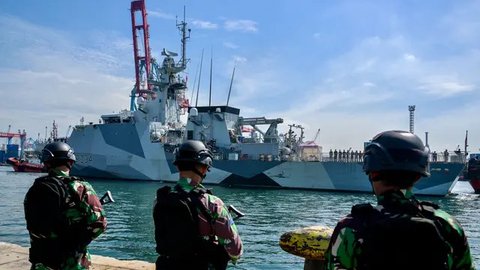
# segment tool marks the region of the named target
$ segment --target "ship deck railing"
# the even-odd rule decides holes
[[[350,163],[354,163],[363,162],[363,154],[348,155],[342,156],[335,156],[328,153],[323,153],[319,156],[314,157],[310,156],[306,157],[291,156],[287,158],[283,158],[277,155],[267,154],[261,154],[253,156],[246,154],[240,154],[235,156],[234,160],[256,160],[268,162],[275,161],[283,161],[306,162],[329,162]],[[458,154],[458,152],[452,152],[452,154],[446,155],[437,155],[436,157],[430,153],[429,161],[432,163],[466,163],[466,157],[463,153]],[[233,160],[227,155],[229,154],[222,155],[222,153],[217,153],[214,155],[214,159],[221,160]]]

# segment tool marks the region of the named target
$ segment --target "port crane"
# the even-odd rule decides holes
[[[20,140],[20,157],[24,156],[23,155],[24,147],[26,141],[26,137],[27,135],[25,131],[26,130],[20,131],[19,129],[17,133],[10,132],[10,124],[9,127],[8,132],[0,132],[0,138],[5,138],[7,139],[7,143],[9,146],[12,142],[12,139],[15,138],[19,138]]]
[[[11,144],[11,140],[14,138],[20,138],[23,146],[23,143],[26,139],[26,133],[24,129],[22,133],[19,129],[18,132],[19,133],[5,132],[0,132],[0,138],[7,138],[7,144]]]

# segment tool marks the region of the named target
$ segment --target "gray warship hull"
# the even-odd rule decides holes
[[[73,174],[84,177],[96,178],[175,182],[178,178],[178,172],[172,163],[175,146],[158,142],[151,142],[150,136],[144,123],[119,123],[117,124],[93,124],[75,128],[70,137],[69,142],[75,150],[77,161],[73,169]],[[212,168],[203,183],[233,187],[262,188],[281,188],[338,191],[371,192],[371,187],[366,175],[363,171],[361,162],[323,161],[318,162],[290,161],[230,160],[214,160]],[[464,167],[464,163],[446,162],[431,163],[431,176],[423,179],[416,184],[414,188],[415,193],[425,195],[444,196],[451,191]]]

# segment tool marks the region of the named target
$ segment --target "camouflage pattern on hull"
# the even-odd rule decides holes
[[[232,187],[255,187],[260,188],[265,187],[339,191],[368,192],[372,192],[372,188],[362,168],[363,164],[359,162],[282,162],[274,161],[270,162],[237,160],[235,161],[214,161],[213,167],[218,170],[223,170],[231,172],[230,176],[219,182],[219,184]],[[431,163],[431,177],[423,179],[416,184],[414,188],[415,193],[421,195],[426,195],[443,196],[449,193],[452,189],[459,177],[460,172],[463,170],[464,164],[460,163]],[[213,179],[212,183],[218,183],[218,179]],[[269,165],[272,166],[264,171],[264,167]],[[245,171],[237,172],[245,167]],[[206,183],[210,182],[207,176]]]
[[[149,138],[148,129],[145,124],[139,123],[134,124],[130,123],[119,123],[117,124],[106,124],[78,126],[74,129],[69,139],[69,143],[75,151],[77,161],[72,170],[72,174],[84,177],[89,177],[113,179],[155,180],[156,181],[162,180],[175,182],[178,178],[178,174],[171,161],[173,157],[173,151],[174,147],[158,142],[153,143]]]
[[[147,129],[141,124],[124,123],[103,125],[87,125],[80,129],[75,129],[68,142],[74,149],[77,156],[77,162],[73,170],[74,175],[85,177],[175,182],[178,178],[178,172],[172,163],[174,146],[156,142],[152,143],[148,138],[148,132],[140,132]],[[339,191],[371,192],[371,187],[360,162],[306,162],[284,161],[234,160],[214,160],[213,167],[204,182],[208,184],[217,184],[229,187],[269,188],[285,188]],[[420,181],[415,187],[415,194],[442,196],[448,194],[455,184],[464,165],[460,163],[431,163],[431,170],[432,176]],[[118,134],[129,134],[128,138]]]

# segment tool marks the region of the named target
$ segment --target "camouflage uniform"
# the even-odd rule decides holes
[[[29,261],[33,264],[31,269],[39,270],[48,269],[89,269],[91,264],[90,255],[87,249],[89,243],[105,231],[107,223],[102,206],[92,186],[81,178],[71,177],[61,171],[53,169],[48,176],[37,178],[27,193],[24,202],[26,223],[29,231],[31,244]]]
[[[357,269],[358,259],[362,254],[361,243],[362,239],[358,239],[358,231],[362,226],[362,221],[354,218],[351,214],[340,221],[337,225],[332,236],[329,247],[326,253],[326,269],[332,270],[335,269]],[[448,269],[463,269],[468,270],[475,269],[472,260],[466,237],[462,228],[455,218],[442,210],[438,209],[434,211],[434,216],[443,224],[445,229],[442,234],[454,252],[448,257]],[[388,194],[388,196],[377,196],[378,207],[384,207],[392,203],[397,203],[401,204],[410,203],[418,204],[414,197],[412,192],[407,190],[403,190]]]
[[[205,239],[209,239],[209,236],[215,235],[217,240],[220,245],[224,246],[226,251],[230,257],[231,261],[235,264],[242,254],[243,253],[242,244],[237,228],[227,208],[221,199],[211,194],[203,194],[200,201],[205,205],[213,219],[215,221],[212,226],[203,215],[199,211],[199,229],[200,235],[205,237]],[[178,184],[182,189],[188,193],[195,188],[189,184],[187,178],[181,178],[178,182]],[[200,183],[197,187],[204,188]]]

